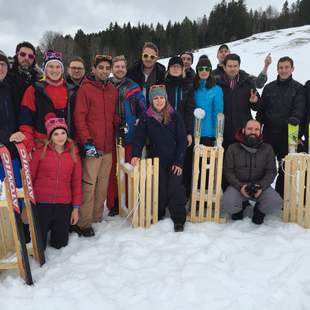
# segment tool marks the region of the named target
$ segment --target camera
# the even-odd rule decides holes
[[[254,197],[257,192],[261,189],[261,186],[257,184],[253,183],[250,183],[246,185],[245,190],[250,197]]]

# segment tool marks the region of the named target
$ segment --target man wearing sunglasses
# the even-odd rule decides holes
[[[8,81],[12,89],[13,95],[13,102],[14,112],[17,118],[20,111],[20,105],[24,94],[27,88],[42,77],[43,73],[40,69],[36,64],[35,58],[36,54],[35,47],[29,42],[20,42],[16,47],[16,52],[13,58],[13,64],[12,68],[8,71]]]
[[[149,103],[148,97],[149,89],[152,85],[159,84],[163,84],[165,77],[165,67],[161,64],[157,62],[158,56],[158,47],[154,43],[150,42],[146,42],[143,47],[141,56],[141,60],[135,63],[132,67],[128,69],[127,76],[134,81],[140,86],[144,93],[148,107]]]
[[[224,67],[223,63],[226,56],[231,53],[229,48],[227,44],[222,44],[219,48],[217,53],[217,57],[219,62],[216,69],[212,71],[212,73],[216,80],[220,80],[223,75],[225,74]],[[262,70],[257,77],[253,76],[251,76],[253,81],[255,82],[256,89],[257,88],[263,88],[265,84],[267,81],[267,72],[270,65],[272,61],[270,53],[266,56],[266,57],[264,61],[264,66]],[[243,71],[245,74],[246,72],[242,70],[239,71]]]

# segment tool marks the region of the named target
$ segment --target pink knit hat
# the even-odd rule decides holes
[[[45,121],[45,128],[46,126],[47,134],[48,138],[50,138],[54,130],[61,128],[68,132],[68,128],[64,118],[60,118],[52,117],[54,118],[49,118],[49,119]]]

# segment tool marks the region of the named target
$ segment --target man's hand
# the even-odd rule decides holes
[[[247,185],[248,184],[245,184],[241,187],[240,192],[244,197],[249,198],[250,198],[250,197],[246,191],[245,189]]]
[[[252,89],[251,90],[251,95],[249,101],[252,103],[257,103],[258,101],[257,91]]]
[[[256,199],[259,198],[262,193],[262,189],[260,189],[262,188],[258,189],[254,196]]]
[[[272,62],[271,52],[270,54],[269,52],[264,61],[265,68],[268,68],[269,66]]]
[[[13,133],[10,137],[9,140],[10,142],[14,142],[19,143],[21,142],[26,138],[24,134],[23,133],[18,131],[18,132]]]
[[[76,225],[79,219],[79,210],[78,208],[74,208],[71,214],[70,224],[72,225]]]
[[[137,157],[133,157],[131,160],[131,165],[136,166],[136,165],[140,160],[141,159]]]
[[[188,147],[191,146],[193,140],[192,135],[188,134],[187,137],[187,145]]]
[[[182,168],[176,165],[173,165],[171,169],[172,169],[173,173],[178,176],[182,175]]]

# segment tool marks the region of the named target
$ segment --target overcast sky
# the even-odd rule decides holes
[[[117,21],[120,25],[129,21],[132,25],[136,25],[140,21],[146,23],[155,23],[159,22],[166,25],[169,20],[174,21],[180,21],[186,16],[193,20],[203,16],[205,14],[208,16],[214,5],[220,2],[215,0],[118,0],[54,0],[47,1],[41,0],[0,0],[0,49],[9,55],[14,55],[16,43],[26,40],[37,46],[45,31],[49,30],[74,35],[78,29],[82,29],[85,33],[96,32],[103,30],[112,22]],[[280,10],[284,0],[246,0],[248,8],[264,8],[270,4]]]

